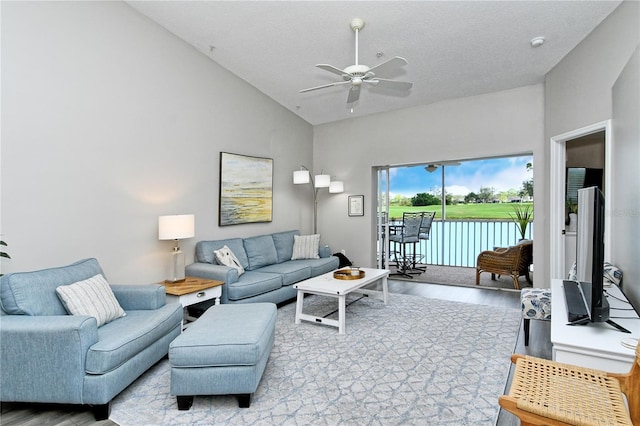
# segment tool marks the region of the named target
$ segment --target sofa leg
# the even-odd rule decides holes
[[[92,408],[94,415],[96,421],[106,420],[109,418],[111,406],[109,401],[108,403],[99,405],[93,405]]]
[[[250,408],[251,394],[238,394],[237,397],[239,405],[239,408]]]
[[[177,401],[178,409],[181,410],[188,410],[191,408],[193,401],[193,396],[177,396]]]

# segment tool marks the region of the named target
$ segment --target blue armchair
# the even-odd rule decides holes
[[[97,421],[108,418],[110,410],[110,401],[144,372],[167,354],[170,342],[180,334],[183,311],[179,304],[165,304],[165,288],[160,285],[115,285],[110,287],[127,315],[98,327],[95,317],[68,314],[56,293],[57,286],[72,284],[103,273],[96,259],[86,259],[67,266],[30,272],[8,274],[0,278],[0,341],[2,346],[0,364],[0,400],[4,402],[26,402],[80,404],[92,406]]]

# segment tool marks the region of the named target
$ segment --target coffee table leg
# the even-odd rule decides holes
[[[338,317],[339,325],[339,334],[344,334],[345,332],[346,314],[345,316],[346,296],[344,295],[340,295],[338,296],[339,302],[339,319]]]
[[[388,300],[388,287],[387,276],[385,276],[382,278],[383,296],[383,301],[385,305],[387,304]]]
[[[295,320],[295,324],[300,324],[301,322],[300,317],[302,313],[304,296],[304,292],[302,290],[298,290],[297,292],[296,311]]]

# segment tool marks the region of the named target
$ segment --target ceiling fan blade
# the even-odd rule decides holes
[[[317,64],[316,67],[317,67],[324,70],[341,76],[348,75],[347,73],[346,73],[342,70],[338,68],[328,64]]]
[[[352,85],[352,86],[349,91],[348,95],[347,104],[351,104],[358,101],[359,100],[360,92],[360,85]]]
[[[406,59],[397,56],[387,61],[370,68],[369,72],[373,72],[377,75],[381,75],[390,74],[394,71],[403,66],[407,64]]]
[[[400,81],[385,79],[377,78],[368,80],[364,80],[368,83],[372,83],[378,87],[382,87],[387,88],[398,90],[408,90],[412,88],[412,83],[408,82]]]
[[[348,84],[351,82],[349,81],[343,81],[339,82],[336,82],[318,86],[300,90],[299,93],[303,93],[315,90],[331,87],[341,85]]]

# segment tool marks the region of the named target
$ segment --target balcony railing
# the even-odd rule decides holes
[[[478,254],[485,250],[492,250],[496,247],[506,247],[517,244],[521,237],[516,224],[510,220],[434,220],[428,240],[420,240],[416,248],[416,253],[422,257],[421,263],[447,266],[470,267],[475,267]],[[532,221],[527,228],[525,238],[532,239],[534,226]],[[407,245],[408,254],[411,254],[412,244]]]

